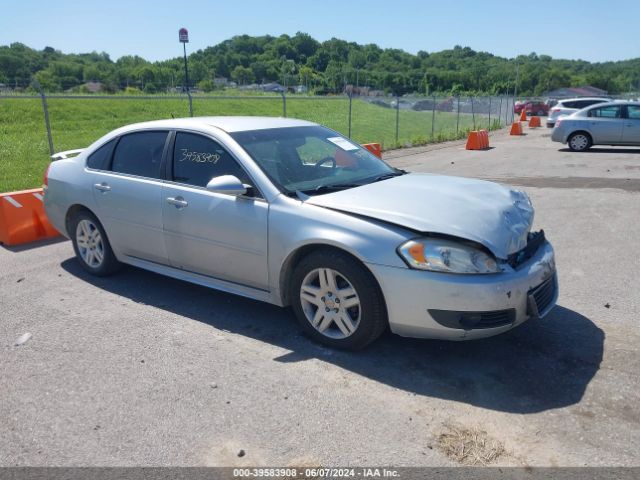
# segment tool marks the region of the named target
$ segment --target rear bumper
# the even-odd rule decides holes
[[[391,331],[402,336],[459,340],[487,337],[507,331],[531,318],[543,317],[551,310],[557,301],[558,289],[553,250],[549,243],[545,242],[531,259],[516,270],[511,269],[500,274],[490,275],[455,275],[376,265],[368,265],[380,283],[386,301]]]
[[[46,213],[50,223],[52,224],[54,228],[64,236],[70,238],[67,230],[67,226],[65,223],[66,215],[66,211],[63,205],[60,201],[60,198],[57,198],[51,193],[50,188],[45,188],[43,195],[43,202]]]
[[[552,141],[562,143],[564,144],[568,142],[567,141],[566,135],[562,125],[559,127],[555,128],[552,132],[551,137]]]

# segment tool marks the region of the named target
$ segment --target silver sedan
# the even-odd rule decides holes
[[[339,133],[313,123],[290,119],[247,117],[201,117],[134,124],[109,133],[86,149],[57,154],[45,177],[45,207],[52,224],[71,239],[80,265],[93,275],[111,275],[124,263],[187,281],[283,306],[291,306],[304,331],[316,340],[338,348],[361,349],[387,329],[404,336],[460,340],[496,335],[532,318],[544,316],[554,307],[558,293],[553,250],[542,231],[532,233],[533,208],[525,193],[489,182],[462,178],[410,173],[395,169]]]
[[[572,151],[584,151],[595,145],[640,146],[640,103],[632,102],[608,102],[585,108],[566,117],[562,117],[557,120],[552,135],[552,141],[567,144]]]

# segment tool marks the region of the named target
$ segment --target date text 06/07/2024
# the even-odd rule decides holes
[[[233,476],[236,478],[246,477],[251,478],[260,477],[315,478],[392,478],[399,476],[399,472],[393,469],[368,467],[356,468],[324,468],[320,467],[314,468],[305,468],[288,467],[284,468],[251,468],[233,469]]]

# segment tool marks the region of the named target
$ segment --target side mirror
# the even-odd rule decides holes
[[[211,179],[207,184],[206,189],[212,192],[225,194],[235,196],[245,195],[247,192],[247,187],[236,177],[232,175],[222,175]]]

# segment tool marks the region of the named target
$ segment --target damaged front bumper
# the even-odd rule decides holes
[[[458,340],[487,337],[504,332],[532,318],[545,316],[554,306],[558,297],[558,288],[553,247],[545,239],[529,258],[515,266],[504,264],[504,271],[498,274],[478,275],[465,275],[441,273],[370,264],[368,265],[380,284],[385,298],[391,331],[402,336]]]

